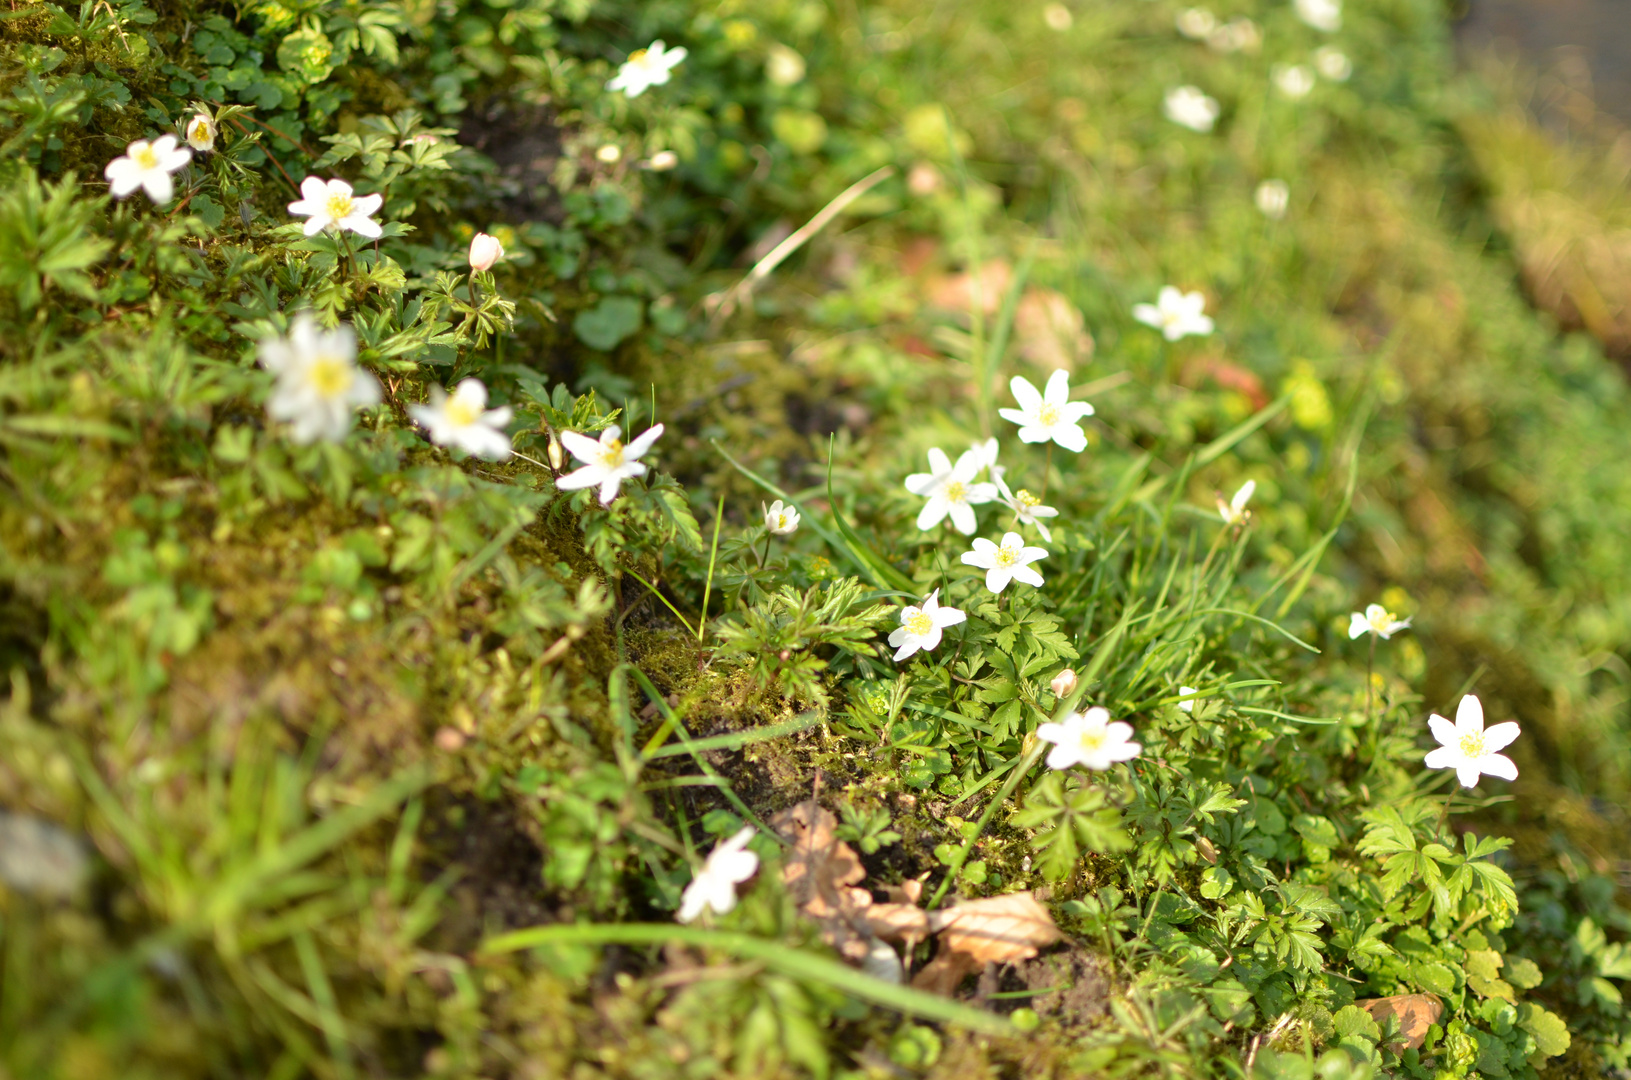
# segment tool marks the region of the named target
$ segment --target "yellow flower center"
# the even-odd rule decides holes
[[[160,163],[157,155],[150,144],[144,144],[130,149],[130,158],[143,170],[153,170],[159,168]]]
[[[646,66],[648,63],[648,49],[637,49],[629,55],[627,63],[637,66]]]
[[[326,203],[326,210],[329,217],[337,221],[348,217],[353,213],[354,201],[350,196],[338,194],[329,194]]]
[[[1470,759],[1482,758],[1486,754],[1484,736],[1480,733],[1468,733],[1461,736],[1459,742],[1459,749],[1464,756]]]
[[[1107,740],[1107,733],[1103,730],[1091,727],[1080,732],[1077,737],[1077,742],[1080,749],[1085,752],[1092,753],[1102,749]]]
[[[1027,509],[1041,505],[1041,499],[1031,493],[1026,489],[1019,489],[1015,494],[1015,500],[1017,505],[1022,509]]]
[[[307,368],[306,377],[309,385],[321,397],[326,399],[338,397],[347,391],[352,384],[353,374],[351,367],[343,357],[327,354],[321,354]]]
[[[1019,553],[1017,550],[1006,546],[998,547],[995,559],[997,565],[1002,566],[1009,566],[1013,565],[1018,561]]]
[[[925,636],[933,630],[934,626],[932,616],[919,609],[904,620],[904,625],[910,634],[919,637]]]
[[[1390,612],[1383,611],[1379,613],[1370,620],[1372,627],[1378,631],[1385,631],[1392,623],[1396,621],[1396,616]]]
[[[1058,424],[1061,418],[1060,408],[1052,403],[1044,402],[1039,408],[1037,416],[1040,426],[1052,426]]]
[[[468,401],[458,396],[454,396],[448,400],[444,410],[444,414],[449,422],[456,426],[462,427],[471,425],[479,418],[482,410]]]
[[[965,500],[967,492],[966,484],[954,480],[947,485],[945,489],[945,497],[948,501],[955,502],[961,502]]]
[[[601,465],[606,468],[616,468],[623,465],[624,445],[620,439],[613,439],[608,442],[602,443],[601,456]]]
[[[783,530],[788,527],[788,515],[784,512],[776,515],[776,529]]]

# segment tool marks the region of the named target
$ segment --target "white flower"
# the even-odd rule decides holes
[[[1410,618],[1399,620],[1395,615],[1389,612],[1381,604],[1370,604],[1363,613],[1355,612],[1351,614],[1349,633],[1351,639],[1357,639],[1367,633],[1372,633],[1384,640],[1388,640],[1395,633],[1410,626]]]
[[[764,508],[764,519],[767,530],[774,535],[790,535],[795,532],[799,524],[801,515],[791,506],[785,506],[781,500],[776,500],[768,508]]]
[[[1028,565],[1045,557],[1048,553],[1045,549],[1025,545],[1019,533],[1007,532],[999,545],[985,538],[975,538],[972,550],[961,555],[961,561],[965,564],[986,570],[986,586],[993,593],[1001,593],[1013,579],[1039,588],[1043,583],[1043,577]]]
[[[472,270],[480,272],[489,270],[505,253],[503,246],[495,237],[485,233],[477,233],[472,239],[468,254],[468,260]]]
[[[331,330],[322,330],[308,312],[295,317],[288,338],[269,337],[259,344],[260,364],[278,377],[266,409],[272,419],[293,423],[291,436],[296,443],[305,444],[321,439],[338,442],[350,431],[355,408],[375,405],[382,399],[378,379],[355,364],[356,340],[353,330],[344,326]]]
[[[994,479],[1002,470],[997,464],[1000,449],[998,440],[993,437],[984,441],[971,444],[969,452],[976,455],[982,467],[992,471]]]
[[[1514,781],[1518,774],[1515,763],[1500,752],[1520,735],[1520,726],[1514,722],[1505,722],[1485,730],[1483,710],[1479,698],[1467,693],[1459,703],[1455,724],[1435,713],[1428,718],[1431,732],[1440,745],[1425,756],[1425,765],[1431,769],[1448,768],[1456,771],[1461,786],[1469,788],[1476,786],[1481,774]]]
[[[646,453],[665,429],[660,422],[626,445],[622,442],[620,429],[614,425],[603,430],[598,441],[576,432],[562,431],[559,436],[562,444],[584,466],[558,479],[556,485],[559,490],[576,490],[599,485],[600,503],[608,506],[616,497],[622,480],[645,475],[648,467],[637,460]]]
[[[110,182],[110,193],[116,198],[124,198],[141,187],[155,204],[164,205],[174,196],[174,186],[170,174],[186,167],[192,156],[191,150],[179,147],[176,135],[165,134],[152,141],[137,140],[129,144],[125,155],[109,162],[105,168],[105,178]]]
[[[1254,194],[1254,202],[1259,211],[1272,220],[1280,220],[1285,214],[1289,205],[1289,187],[1283,180],[1268,179],[1259,184]]]
[[[960,610],[939,605],[937,588],[920,606],[904,606],[901,611],[901,626],[890,633],[888,640],[889,645],[897,650],[893,658],[898,663],[920,650],[931,651],[939,645],[945,628],[962,623],[966,620],[966,613]]]
[[[217,125],[207,113],[199,112],[190,118],[184,128],[184,137],[191,148],[198,153],[208,153],[213,151],[218,133]]]
[[[1069,401],[1069,373],[1059,368],[1050,377],[1043,392],[1039,393],[1028,380],[1020,376],[1012,377],[1010,387],[1020,409],[999,409],[999,416],[1020,425],[1019,438],[1025,443],[1045,443],[1051,441],[1069,451],[1079,453],[1086,448],[1087,438],[1078,421],[1095,413],[1090,403]]]
[[[1294,7],[1299,18],[1308,25],[1323,32],[1335,32],[1341,28],[1341,0],[1294,0]]]
[[[736,904],[736,885],[749,879],[758,871],[759,858],[745,847],[756,831],[752,826],[745,826],[734,835],[717,845],[705,860],[704,865],[683,892],[681,906],[675,918],[682,923],[690,923],[708,908],[719,914],[729,913]]]
[[[972,534],[978,526],[973,506],[991,502],[996,496],[996,487],[989,483],[975,483],[974,478],[985,466],[984,449],[977,448],[963,453],[954,466],[943,451],[934,447],[928,453],[931,473],[909,475],[905,482],[906,489],[913,494],[929,498],[917,518],[917,528],[925,531],[933,528],[949,515],[954,527],[965,535]]]
[[[288,205],[288,210],[291,215],[309,217],[303,229],[306,236],[313,236],[325,229],[340,231],[348,230],[375,240],[382,235],[382,227],[370,218],[383,204],[383,196],[379,193],[356,197],[351,185],[340,179],[323,180],[309,175],[301,184],[302,199]]]
[[[673,69],[687,57],[687,51],[683,46],[667,50],[663,41],[656,39],[649,48],[634,51],[606,86],[608,91],[622,91],[629,98],[639,97],[649,87],[668,83]]]
[[[1250,515],[1246,509],[1246,505],[1255,491],[1255,480],[1247,480],[1236,492],[1228,504],[1220,497],[1215,501],[1220,515],[1226,525],[1238,525],[1244,523]]]
[[[429,404],[408,406],[408,412],[413,419],[424,426],[431,441],[439,445],[456,447],[481,457],[493,460],[504,460],[512,454],[510,439],[503,430],[510,421],[513,412],[508,406],[485,411],[488,393],[483,383],[472,377],[461,380],[451,397],[439,386],[431,386]]]
[[[800,53],[784,45],[776,44],[770,48],[766,63],[766,74],[770,82],[779,86],[792,86],[804,79],[806,72],[806,62]]]
[[[1070,11],[1065,5],[1058,3],[1052,3],[1045,6],[1043,10],[1043,17],[1046,24],[1049,28],[1057,32],[1063,32],[1070,29],[1073,24],[1073,17]]]
[[[1068,713],[1062,723],[1044,723],[1037,728],[1037,735],[1040,740],[1055,744],[1045,760],[1050,769],[1063,770],[1080,764],[1092,770],[1106,770],[1115,763],[1136,758],[1141,752],[1142,746],[1130,739],[1134,729],[1128,724],[1120,721],[1110,722],[1108,711],[1102,707],[1092,707],[1084,714]]]
[[[676,153],[670,150],[663,150],[654,153],[645,165],[649,170],[658,172],[671,170],[678,165],[678,157]]]
[[[614,164],[622,158],[622,150],[620,146],[614,143],[607,143],[599,147],[596,151],[595,156],[597,160],[605,164]]]
[[[1262,40],[1260,30],[1250,18],[1240,17],[1218,27],[1207,37],[1207,45],[1215,51],[1226,53],[1238,52],[1255,53],[1260,49]]]
[[[1056,697],[1061,699],[1072,693],[1078,684],[1078,677],[1074,669],[1067,668],[1060,671],[1050,682],[1050,688]]]
[[[1180,697],[1189,697],[1192,700],[1183,700],[1178,703],[1179,709],[1187,713],[1193,714],[1195,702],[1193,697],[1200,692],[1195,688],[1180,685],[1179,690]]]
[[[1191,130],[1202,133],[1210,132],[1221,112],[1221,108],[1217,101],[1192,85],[1183,85],[1168,91],[1164,100],[1164,113],[1168,119]]]
[[[1315,85],[1314,73],[1305,65],[1279,65],[1274,68],[1272,78],[1280,93],[1289,99],[1296,100],[1303,98],[1312,91]]]
[[[1045,541],[1051,542],[1052,538],[1049,528],[1039,519],[1057,517],[1059,512],[1056,508],[1043,505],[1039,497],[1022,488],[1017,491],[1010,491],[1000,469],[993,472],[995,482],[999,490],[999,500],[1014,513],[1019,523],[1034,526]]]
[[[1204,40],[1213,32],[1217,24],[1215,17],[1208,9],[1197,7],[1190,7],[1180,12],[1176,19],[1176,27],[1182,36],[1195,40]]]
[[[1351,77],[1353,70],[1352,63],[1341,50],[1333,46],[1323,46],[1315,51],[1313,58],[1315,67],[1321,75],[1329,80],[1337,82],[1345,82]]]
[[[1162,287],[1155,305],[1144,303],[1134,305],[1131,312],[1137,321],[1162,331],[1167,341],[1176,341],[1187,335],[1208,336],[1214,329],[1213,319],[1203,314],[1206,302],[1204,294],[1198,291],[1184,293],[1172,286]]]

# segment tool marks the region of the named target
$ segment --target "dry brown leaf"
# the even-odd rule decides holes
[[[949,997],[953,996],[965,977],[980,969],[981,965],[966,954],[954,951],[942,944],[931,961],[915,974],[911,982],[912,988]]]
[[[930,935],[928,913],[914,904],[892,903],[874,903],[866,908],[864,914],[871,932],[877,937],[891,941],[902,941],[909,951]]]
[[[1436,996],[1429,994],[1408,994],[1382,998],[1357,1000],[1355,1004],[1367,1010],[1379,1025],[1386,1026],[1388,1018],[1397,1018],[1401,1037],[1405,1048],[1418,1049],[1423,1045],[1430,1026],[1437,1022],[1443,1011],[1443,1005]]]
[[[850,888],[865,878],[865,872],[853,850],[834,835],[838,819],[812,798],[780,812],[769,823],[791,845],[783,863],[783,880],[787,890],[804,915],[820,924],[823,939],[849,961],[861,964],[875,951],[876,941],[865,914],[872,897],[863,889]]]
[[[1006,297],[1012,277],[1012,269],[1005,260],[995,259],[981,264],[978,277],[967,271],[936,277],[929,282],[926,301],[933,307],[966,315],[978,303],[987,319],[999,311]]]
[[[1061,935],[1047,908],[1027,891],[959,903],[948,909],[930,914],[930,928],[940,933],[942,946],[967,955],[979,963],[1012,963],[1035,956],[1040,948],[1060,940]]]
[[[1055,369],[1072,369],[1078,361],[1092,357],[1094,344],[1079,310],[1062,294],[1052,289],[1033,287],[1026,290],[1015,309],[1013,330],[1016,349],[1020,357],[1050,372]]]

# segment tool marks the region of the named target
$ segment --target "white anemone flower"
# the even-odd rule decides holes
[[[904,483],[908,491],[928,499],[917,518],[917,528],[926,531],[933,528],[949,515],[954,528],[965,535],[972,534],[978,526],[973,506],[987,503],[996,498],[997,490],[993,484],[974,481],[974,477],[987,466],[984,449],[978,446],[960,455],[955,466],[941,449],[933,447],[928,453],[931,472],[909,475]]]
[[[783,500],[776,500],[767,507],[762,506],[766,528],[771,534],[783,536],[793,534],[798,527],[801,517],[798,511],[789,505],[784,505]]]
[[[1249,518],[1250,514],[1246,507],[1255,490],[1255,480],[1247,480],[1236,492],[1227,504],[1219,497],[1216,502],[1220,516],[1226,525],[1232,526],[1242,524]]]
[[[602,431],[598,441],[580,433],[568,431],[560,432],[560,442],[583,466],[573,472],[558,479],[556,485],[559,490],[575,490],[599,486],[599,499],[603,506],[609,506],[616,497],[622,482],[626,479],[642,476],[647,472],[647,466],[639,461],[663,432],[665,426],[658,423],[627,444],[622,443],[620,427],[612,426]]]
[[[1329,33],[1338,31],[1341,27],[1341,0],[1294,0],[1295,11],[1299,18],[1308,25],[1318,30]]]
[[[704,865],[683,892],[681,906],[675,917],[682,923],[690,923],[709,908],[719,914],[725,914],[733,909],[737,901],[736,886],[752,877],[759,870],[758,856],[745,847],[755,833],[753,826],[745,826],[733,836],[717,845],[705,860]]]
[[[1281,220],[1289,207],[1289,188],[1285,181],[1277,179],[1266,179],[1259,184],[1254,194],[1254,202],[1258,210],[1266,217],[1272,220]]]
[[[1481,775],[1488,775],[1511,781],[1517,779],[1518,771],[1514,761],[1498,752],[1511,744],[1521,733],[1517,722],[1502,722],[1486,730],[1481,702],[1471,693],[1460,700],[1454,724],[1435,713],[1428,718],[1431,732],[1440,745],[1426,754],[1424,762],[1427,767],[1455,769],[1460,785],[1467,788],[1475,787]]]
[[[266,408],[271,419],[292,423],[291,438],[301,445],[322,439],[338,443],[350,430],[355,409],[378,404],[383,394],[376,376],[356,366],[356,336],[349,326],[324,331],[308,312],[296,317],[287,338],[271,337],[259,343],[260,364],[277,376],[277,382]]]
[[[1286,65],[1276,67],[1272,73],[1272,78],[1277,88],[1282,95],[1291,100],[1298,100],[1308,95],[1315,88],[1315,75],[1306,65]]]
[[[1178,704],[1179,709],[1187,713],[1193,714],[1195,703],[1195,696],[1200,693],[1196,688],[1185,686],[1179,686],[1179,696],[1190,700],[1181,700]]]
[[[1013,579],[1037,588],[1043,585],[1043,577],[1029,565],[1047,556],[1048,552],[1040,547],[1026,546],[1020,534],[1007,531],[1000,545],[982,537],[974,539],[972,550],[962,554],[961,563],[986,570],[986,586],[993,594],[1000,594]]]
[[[1350,78],[1353,72],[1353,65],[1347,56],[1339,49],[1333,46],[1323,46],[1315,51],[1313,55],[1314,64],[1320,75],[1331,81],[1344,82]]]
[[[633,52],[606,86],[609,91],[620,91],[630,98],[638,97],[651,87],[668,83],[673,69],[687,57],[687,50],[683,47],[667,49],[663,40],[655,40],[650,47]]]
[[[1261,32],[1254,21],[1248,18],[1240,17],[1217,27],[1207,38],[1207,45],[1217,52],[1226,53],[1242,52],[1247,53],[1256,53],[1261,48],[1262,40]]]
[[[997,465],[1000,449],[997,438],[991,438],[980,442],[972,443],[969,452],[977,455],[982,467],[991,471],[994,478],[1004,470]]]
[[[308,217],[304,227],[304,236],[313,236],[324,230],[351,231],[370,239],[378,239],[382,234],[382,227],[371,218],[383,205],[383,195],[377,193],[358,197],[349,183],[340,179],[322,180],[314,176],[307,176],[301,184],[302,199],[288,205],[288,211],[291,215]]]
[[[1393,634],[1410,626],[1411,619],[1407,618],[1400,620],[1380,604],[1370,604],[1363,613],[1355,612],[1351,614],[1349,631],[1351,639],[1357,639],[1370,632],[1383,640],[1389,640]]]
[[[471,377],[461,381],[451,396],[439,386],[431,386],[428,404],[408,406],[409,415],[424,427],[430,440],[439,445],[456,447],[477,456],[491,460],[504,460],[512,454],[511,440],[503,431],[511,420],[512,410],[507,406],[489,410],[485,408],[488,396],[487,387],[478,379]]]
[[[1192,40],[1205,40],[1212,34],[1218,24],[1215,17],[1207,8],[1191,7],[1180,12],[1176,18],[1176,28],[1181,35]]]
[[[1068,713],[1062,722],[1041,724],[1036,731],[1040,740],[1055,744],[1046,759],[1047,766],[1058,771],[1081,765],[1091,770],[1106,770],[1116,763],[1131,760],[1141,754],[1142,746],[1131,739],[1133,728],[1125,722],[1111,721],[1108,711],[1102,707],[1094,706],[1085,713]]]
[[[1196,291],[1185,293],[1172,286],[1166,286],[1161,289],[1156,304],[1141,303],[1133,306],[1132,313],[1137,321],[1161,331],[1168,341],[1176,341],[1187,335],[1207,336],[1214,330],[1213,320],[1204,314],[1206,301],[1203,293]]]
[[[116,198],[123,199],[141,187],[154,203],[160,205],[168,203],[174,195],[174,184],[170,174],[184,168],[191,159],[192,151],[178,146],[178,138],[172,134],[165,134],[153,140],[136,140],[129,144],[125,155],[108,162],[104,174],[110,185],[110,193]]]
[[[205,112],[197,112],[189,119],[184,128],[184,137],[191,148],[198,153],[208,153],[214,150],[218,132],[218,128],[214,120]]]
[[[994,472],[994,480],[999,490],[999,501],[1014,513],[1019,523],[1034,526],[1046,542],[1052,542],[1051,532],[1041,519],[1056,517],[1059,513],[1058,509],[1041,504],[1041,499],[1024,488],[1012,492],[1008,487],[1001,472]]]
[[[931,651],[941,643],[944,629],[966,621],[966,613],[959,609],[939,605],[937,588],[925,600],[921,606],[904,606],[900,612],[901,626],[890,633],[888,643],[896,649],[893,659],[898,663],[919,651]]]
[[[1164,99],[1164,114],[1170,120],[1186,128],[1201,133],[1210,132],[1221,112],[1221,107],[1217,101],[1193,85],[1184,85],[1169,90]]]
[[[1010,388],[1020,407],[1016,409],[998,409],[1000,416],[1019,425],[1019,438],[1025,443],[1043,443],[1052,442],[1069,451],[1079,453],[1087,447],[1087,438],[1079,422],[1095,413],[1094,406],[1085,402],[1070,402],[1069,372],[1058,368],[1049,378],[1044,390],[1040,392],[1024,377],[1016,376],[1011,379]]]

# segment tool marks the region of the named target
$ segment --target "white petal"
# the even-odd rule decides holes
[[[1010,389],[1021,408],[1028,414],[1035,414],[1043,403],[1043,397],[1029,381],[1021,376],[1014,376],[1010,383]]]
[[[1463,763],[1463,757],[1456,746],[1440,746],[1428,752],[1424,758],[1425,766],[1432,769],[1459,768]]]
[[[1351,616],[1349,631],[1351,639],[1357,639],[1370,630],[1369,621],[1360,613],[1354,612]],[[1219,500],[1220,509],[1227,509]]]
[[[1456,767],[1456,771],[1459,783],[1466,788],[1471,788],[1477,785],[1481,772],[1477,763],[1469,762],[1464,762]]]
[[[967,502],[949,503],[949,512],[954,528],[965,535],[972,535],[977,530],[977,521],[974,509]]]
[[[1062,423],[1054,427],[1052,436],[1055,443],[1066,450],[1075,453],[1079,453],[1085,450],[1088,443],[1085,433],[1082,428],[1073,423]]]
[[[1465,694],[1457,707],[1456,726],[1461,733],[1484,733],[1484,716],[1481,703],[1475,695]]]
[[[944,451],[937,447],[929,450],[927,456],[929,461],[931,473],[937,477],[946,476],[952,472],[952,463]]]
[[[1067,404],[1069,397],[1069,373],[1063,369],[1056,369],[1049,378],[1044,390],[1044,401],[1061,407]]]
[[[920,512],[916,520],[916,524],[919,529],[925,531],[932,529],[941,522],[952,508],[952,504],[940,495],[936,494],[930,498]]]
[[[608,470],[597,464],[587,464],[571,473],[560,477],[556,482],[557,490],[577,490],[597,486],[606,480]]]
[[[1146,303],[1140,303],[1133,306],[1132,313],[1135,320],[1149,326],[1159,328],[1162,322],[1161,312],[1153,305]]]
[[[947,607],[936,609],[933,615],[936,627],[946,628],[966,622],[967,617],[966,613],[959,609]]]
[[[1000,594],[1012,579],[1013,574],[1004,568],[992,567],[987,571],[985,583],[989,591],[994,594]]]
[[[1434,738],[1443,746],[1450,747],[1457,746],[1459,742],[1459,733],[1454,725],[1447,719],[1436,714],[1429,716],[1429,727]]]
[[[648,452],[654,443],[664,433],[664,424],[658,423],[649,428],[629,443],[625,451],[625,457],[629,459],[638,459]]]
[[[1482,759],[1479,765],[1481,771],[1486,774],[1510,781],[1516,780],[1518,776],[1518,771],[1514,762],[1504,754],[1493,753]]]
[[[1484,733],[1484,744],[1486,751],[1493,754],[1503,749],[1517,739],[1521,733],[1518,723],[1508,721],[1490,727]]]
[[[571,455],[580,461],[598,468],[601,455],[601,443],[578,432],[564,430],[559,433],[559,441]],[[586,484],[579,486],[590,486]]]
[[[300,190],[304,200],[314,209],[319,204],[325,202],[330,190],[329,185],[315,176],[308,176],[303,180]],[[310,209],[302,212],[312,212]]]

